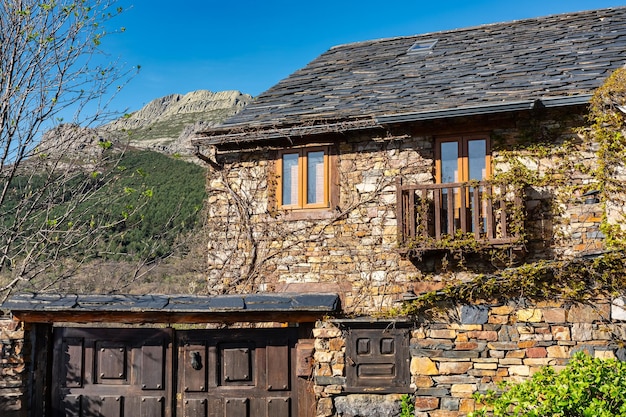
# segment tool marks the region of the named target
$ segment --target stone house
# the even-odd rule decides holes
[[[14,315],[5,332],[30,347],[26,362],[11,349],[2,349],[6,384],[25,407],[14,406],[13,414],[86,415],[95,410],[106,417],[126,415],[197,416],[399,416],[401,396],[409,395],[419,416],[463,416],[476,407],[471,393],[492,388],[497,381],[525,379],[543,365],[563,366],[575,351],[584,350],[598,357],[625,359],[626,314],[622,297],[587,298],[587,303],[570,302],[578,275],[568,275],[571,268],[610,256],[623,231],[624,204],[618,186],[626,171],[621,163],[607,164],[606,143],[600,143],[587,116],[593,96],[612,73],[626,64],[626,6],[336,46],[268,90],[221,126],[199,134],[194,142],[198,157],[209,165],[207,296],[15,296],[2,306]],[[70,323],[167,324],[202,324],[204,329],[137,329],[133,332],[74,327]],[[528,284],[530,277],[549,268],[549,279]],[[607,110],[623,121],[618,102]]]

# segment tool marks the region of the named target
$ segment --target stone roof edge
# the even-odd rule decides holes
[[[65,312],[74,313],[123,312],[131,314],[136,312],[165,313],[207,313],[286,312],[336,312],[340,307],[339,295],[332,293],[260,293],[256,294],[205,296],[179,295],[88,295],[66,294],[21,294],[13,296],[0,305],[0,310],[5,310],[11,312]]]
[[[381,115],[357,120],[333,121],[326,123],[280,127],[275,126],[267,127],[258,126],[254,127],[240,126],[224,126],[205,132],[199,132],[200,137],[192,138],[192,146],[206,146],[255,142],[275,139],[299,137],[327,133],[341,133],[382,127],[387,124],[409,122],[478,115],[483,114],[530,110],[543,107],[548,108],[588,104],[593,94],[580,94],[572,96],[548,97],[518,101],[495,103],[465,107],[417,112]]]
[[[339,133],[376,128],[381,127],[372,116],[364,119],[338,121],[336,120],[280,127],[274,126],[258,126],[242,125],[224,126],[205,132],[198,132],[198,135],[204,135],[192,139],[192,145],[196,146],[254,142],[274,139],[300,137],[328,133]]]

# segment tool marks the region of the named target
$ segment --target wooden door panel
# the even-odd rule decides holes
[[[164,417],[164,397],[142,397],[140,404],[140,417]]]
[[[286,340],[282,344],[272,345],[268,345],[266,348],[267,362],[267,378],[266,382],[267,386],[267,390],[273,391],[280,390],[290,390],[290,369],[291,371],[289,346]]]
[[[271,417],[291,417],[290,408],[290,398],[269,398],[267,402],[267,415]]]
[[[53,372],[56,377],[51,386],[52,398],[51,416],[63,417],[67,416],[130,417],[152,416],[157,417],[171,417],[171,397],[172,393],[171,374],[171,331],[164,329],[117,329],[55,328],[54,333]]]
[[[249,402],[248,398],[229,398],[224,400],[224,417],[246,417],[250,416],[249,409]]]
[[[220,367],[223,371],[220,385],[230,386],[235,385],[254,385],[255,381],[253,376],[255,369],[253,354],[255,350],[254,346],[242,346],[236,347],[229,345],[221,346],[220,353]]]
[[[184,416],[203,417],[207,417],[207,401],[204,397],[199,399],[188,399],[184,400]]]
[[[80,388],[83,384],[83,338],[68,338],[63,340],[63,350],[65,353],[63,356],[63,366],[62,366],[64,378],[64,386],[68,388]]]
[[[96,377],[96,383],[103,384],[127,384],[127,355],[126,346],[120,343],[112,344],[108,342],[97,342],[94,352],[96,357],[97,368],[95,373]]]
[[[147,345],[141,347],[141,388],[144,390],[158,390],[162,389],[164,385],[165,357],[165,347],[161,343],[156,345]]]
[[[179,358],[179,368],[183,368],[183,390],[186,392],[202,392],[206,391],[207,387],[208,368],[207,363],[207,346],[203,343],[195,343],[195,344],[184,346],[184,351],[182,357]]]

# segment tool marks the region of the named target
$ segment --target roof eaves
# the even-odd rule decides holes
[[[213,134],[210,131],[205,133],[206,136],[198,137],[192,140],[192,145],[196,146],[205,145],[217,145],[229,143],[245,143],[287,138],[302,137],[312,135],[330,133],[338,133],[370,129],[374,128],[381,127],[373,118],[368,118],[359,120],[337,121],[330,123],[323,123],[308,125],[297,125],[285,127],[246,128],[242,126],[240,129],[221,129]]]
[[[383,115],[376,117],[375,120],[382,125],[397,123],[401,123],[459,117],[498,113],[516,111],[530,110],[535,108],[544,107],[548,108],[569,106],[587,104],[591,97],[590,93],[584,95],[557,97],[551,97],[539,99],[499,103],[448,109],[429,110],[420,112],[414,112],[397,114]]]

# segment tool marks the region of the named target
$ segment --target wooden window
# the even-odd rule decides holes
[[[306,209],[329,208],[329,152],[328,147],[310,147],[284,151],[280,152],[278,160],[278,196],[277,200],[280,208],[285,209]]]
[[[489,179],[491,174],[491,156],[490,145],[487,135],[470,135],[437,139],[435,151],[436,163],[436,182],[442,184],[451,184],[450,188],[442,188],[437,206],[442,208],[437,215],[441,221],[441,229],[436,233],[454,234],[459,231],[464,233],[471,232],[477,233],[484,232],[487,224],[486,214],[486,202],[483,198],[485,190],[483,186],[471,186],[467,187],[463,185],[471,181],[481,181]],[[468,223],[466,219],[474,219]]]
[[[490,144],[487,136],[481,135],[474,136],[466,136],[438,139],[436,145],[436,179],[438,183],[455,183],[489,179],[491,172],[491,157]]]

